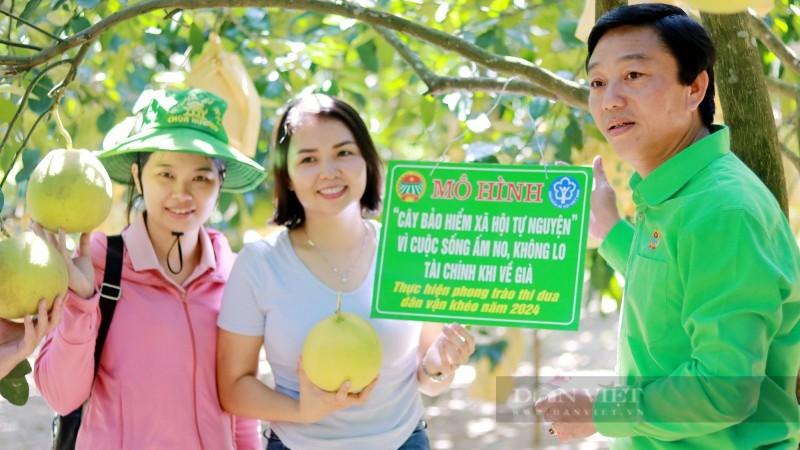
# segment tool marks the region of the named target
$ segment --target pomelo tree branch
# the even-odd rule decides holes
[[[27,70],[59,56],[70,49],[95,39],[110,28],[131,18],[157,10],[168,9],[170,17],[178,10],[187,10],[217,7],[279,7],[287,9],[305,10],[338,15],[354,19],[374,26],[379,25],[417,38],[442,49],[456,53],[488,69],[507,75],[516,75],[551,93],[556,100],[586,110],[588,89],[580,84],[564,79],[549,71],[523,59],[492,53],[464,39],[417,23],[389,13],[335,0],[148,0],[125,8],[99,21],[85,29],[30,56],[0,55],[0,65]]]
[[[62,39],[48,31],[43,29],[32,23],[8,11],[0,9],[0,14],[7,16],[13,20],[23,24],[57,41],[62,41]]]
[[[792,163],[798,172],[800,172],[800,155],[793,152],[783,143],[781,143],[780,146],[781,153]]]
[[[181,11],[214,8],[279,8],[331,14],[352,19],[375,27],[380,26],[446,51],[454,53],[477,65],[496,73],[498,79],[482,78],[471,80],[455,77],[439,77],[426,72],[412,59],[404,57],[428,86],[429,93],[435,94],[459,90],[481,90],[498,92],[498,87],[504,86],[506,91],[526,95],[545,93],[555,102],[587,110],[588,90],[585,86],[562,77],[530,61],[488,51],[463,38],[381,10],[361,6],[345,0],[146,0],[125,7],[86,28],[63,39],[52,34],[54,43],[31,55],[0,55],[0,68],[8,72],[23,72],[61,57],[70,50],[93,41],[114,26],[138,16],[155,11],[164,11],[165,16],[170,19]],[[757,69],[752,44],[758,38],[794,71],[800,73],[800,64],[796,55],[776,37],[762,20],[749,14],[742,13],[737,15],[718,15],[700,14],[718,43],[720,74],[738,73]],[[742,85],[743,80],[750,80],[750,72],[746,76],[718,77],[721,99],[738,148],[760,149],[743,158],[768,185],[786,211],[786,190],[775,136],[773,124],[762,131],[750,121],[740,123],[735,118],[742,102],[734,101],[733,95],[741,95],[742,91],[734,84]],[[619,0],[596,0],[596,12],[601,13],[626,2]],[[768,98],[763,75],[757,76],[752,73],[760,84],[758,93],[750,93],[750,97],[765,94],[764,101]],[[776,82],[770,84],[770,92],[790,93],[787,86]],[[729,46],[737,47],[740,51],[725,52]],[[758,143],[751,142],[753,134],[759,134]],[[752,120],[753,115],[750,111],[742,116]]]
[[[41,51],[43,48],[36,46],[19,42],[12,41],[4,39],[0,39],[0,44],[7,45],[7,46],[20,48],[32,50]]]
[[[747,24],[751,35],[756,38],[788,68],[792,70],[796,73],[800,74],[800,60],[794,50],[787,46],[769,27],[763,20],[752,12],[747,13]]]
[[[516,79],[506,80],[501,78],[479,77],[472,78],[439,76],[429,69],[416,52],[410,49],[396,33],[382,26],[373,27],[398,53],[407,63],[428,88],[426,94],[436,96],[457,91],[507,93],[537,97],[542,97],[557,100],[551,93],[530,82]]]
[[[55,107],[57,106],[67,87],[75,78],[78,69],[95,40],[91,40],[81,46],[75,57],[54,62],[43,69],[33,80],[28,86],[11,121],[9,123],[0,145],[0,149],[4,149],[13,131],[13,127],[21,115],[33,90],[50,70],[68,63],[70,67],[66,75],[60,84],[56,86],[47,94],[53,98],[47,109],[40,114],[25,135],[10,164],[9,168],[13,166],[26,146],[31,137],[43,118],[50,115]],[[2,180],[0,180],[0,189],[4,185],[11,171],[4,167],[4,172]]]

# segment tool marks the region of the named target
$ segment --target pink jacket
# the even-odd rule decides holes
[[[76,449],[100,449],[155,450],[160,449],[249,450],[262,449],[255,419],[235,418],[224,412],[219,405],[215,378],[217,331],[216,323],[225,282],[235,258],[224,236],[216,230],[201,230],[202,261],[181,287],[166,276],[159,265],[142,216],[122,232],[125,244],[121,285],[122,291],[107,338],[96,379],[93,384],[94,349],[100,320],[99,291],[89,300],[83,300],[70,291],[61,324],[46,338],[35,365],[35,381],[46,402],[61,415],[72,411],[89,399],[77,440]],[[90,238],[97,288],[103,281],[107,240],[103,234],[96,233]]]

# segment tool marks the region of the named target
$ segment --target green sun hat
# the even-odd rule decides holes
[[[226,174],[222,187],[223,192],[244,192],[256,188],[267,175],[263,167],[230,145],[222,121],[227,105],[223,99],[209,92],[198,89],[183,90],[153,90],[144,92],[134,108],[135,117],[126,119],[109,132],[103,144],[103,150],[96,153],[113,181],[124,184],[129,182],[131,175],[131,165],[137,161],[137,154],[141,152],[172,151],[190,153],[224,160],[226,164]]]

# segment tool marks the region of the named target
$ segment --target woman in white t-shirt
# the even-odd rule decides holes
[[[226,288],[219,320],[218,383],[221,404],[228,412],[272,422],[267,450],[332,448],[376,450],[387,449],[429,449],[419,392],[435,396],[450,387],[456,367],[467,362],[475,347],[475,338],[462,326],[369,318],[380,224],[363,218],[365,212],[379,210],[382,178],[381,162],[363,121],[352,107],[333,97],[314,93],[290,103],[278,122],[273,137],[273,171],[276,201],[275,222],[285,227],[262,240],[245,246],[235,263]],[[342,293],[342,310],[353,312],[368,320],[378,332],[383,348],[383,364],[377,378],[359,393],[347,393],[349,382],[345,382],[337,392],[325,392],[312,384],[303,371],[300,356],[303,343],[312,326],[335,311],[338,291]],[[258,356],[262,343],[275,377],[275,389],[269,388],[258,379]]]

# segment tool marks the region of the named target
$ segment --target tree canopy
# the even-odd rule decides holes
[[[255,159],[267,164],[269,137],[279,108],[294,96],[311,90],[336,95],[355,105],[365,119],[384,158],[498,162],[510,164],[541,164],[560,160],[586,163],[597,153],[611,159],[615,185],[624,189],[628,172],[614,157],[586,111],[585,44],[574,36],[585,2],[577,0],[549,1],[538,0],[444,1],[368,0],[346,2],[329,0],[146,0],[33,0],[26,2],[4,1],[0,7],[0,171],[5,199],[0,216],[12,227],[22,226],[25,182],[34,166],[48,150],[66,146],[50,113],[57,103],[65,128],[78,148],[100,149],[105,133],[129,114],[142,89],[181,84],[175,74],[192,70],[213,32],[220,34],[224,50],[239,55],[257,91],[262,117]],[[771,93],[765,100],[778,127],[764,131],[779,136],[779,144],[750,150],[754,162],[773,159],[780,152],[799,169],[797,100],[800,63],[793,49],[800,29],[800,1],[779,0],[764,19],[744,12],[736,15],[738,27],[725,16],[697,16],[718,35],[746,41],[754,48],[755,65]],[[246,230],[260,228],[271,214],[270,182],[251,194],[223,197],[215,224],[239,240]],[[735,74],[722,72],[717,80],[739,90],[751,87],[734,82]],[[735,100],[722,100],[725,120],[734,115]],[[787,202],[783,171],[759,176],[779,179]],[[598,2],[598,9],[607,8],[611,2]]]

